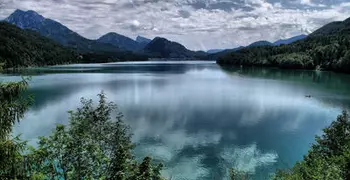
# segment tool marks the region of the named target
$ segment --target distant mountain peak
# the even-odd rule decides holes
[[[46,18],[34,11],[30,10],[26,11],[20,10],[15,10],[9,17],[5,19],[8,23],[13,24],[22,29],[29,29],[35,31],[39,33],[43,36],[47,37],[57,42],[62,45],[72,47],[77,50],[80,51],[88,52],[101,50],[114,52],[118,49],[117,47],[109,44],[99,43],[95,41],[87,39],[81,36],[67,27],[56,21]]]
[[[225,50],[226,49],[210,49],[206,51],[207,53],[212,54],[221,52]]]
[[[136,41],[139,43],[148,43],[152,41],[152,40],[141,36],[137,36]]]
[[[18,9],[17,9],[7,18],[4,20],[12,24],[16,24],[17,26],[21,28],[25,28],[30,22],[30,24],[37,23],[42,23],[46,18],[36,12],[31,10],[25,11]]]
[[[121,35],[115,32],[110,32],[104,35],[105,36],[119,36]]]
[[[12,13],[17,13],[15,14],[21,13],[25,13],[25,11],[18,9],[17,9]]]
[[[299,40],[305,39],[307,36],[308,35],[302,34],[297,36],[296,36],[286,39],[281,39],[273,43],[273,45],[278,46],[284,44],[289,44]]]
[[[145,46],[144,51],[145,53],[149,54],[154,57],[169,58],[197,58],[197,59],[205,56],[207,54],[204,52],[197,51],[199,52],[188,50],[186,47],[179,43],[172,41],[169,40],[165,38],[159,37],[155,37],[152,41]]]
[[[273,44],[271,42],[262,40],[263,41],[258,41],[251,44],[246,47],[249,47],[264,46],[272,46]]]
[[[134,51],[139,50],[143,48],[143,46],[141,47],[138,42],[137,42],[130,38],[120,34],[114,32],[110,32],[102,36],[97,40],[98,42],[111,44],[115,46],[117,46],[125,50],[129,50]]]

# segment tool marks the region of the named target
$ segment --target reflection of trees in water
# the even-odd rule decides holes
[[[43,87],[41,86],[37,87],[29,88],[29,93],[33,95],[35,99],[35,104],[31,107],[34,110],[39,109],[55,102],[60,101],[66,97],[73,95],[84,90],[97,89],[97,92],[92,92],[95,94],[102,90],[109,91],[116,93],[119,91],[124,91],[127,89],[133,90],[132,86],[136,85],[129,79],[119,79],[108,81],[102,81],[90,83],[85,83],[83,78],[80,82],[70,82],[59,84],[54,84]],[[168,82],[163,78],[155,79],[149,78],[151,79],[137,81],[138,86],[141,91],[145,85],[153,84],[151,85],[156,88],[160,88],[164,86]],[[76,97],[78,101],[80,97]]]
[[[120,65],[112,64],[97,64],[93,65],[61,66],[52,66],[40,68],[16,69],[9,69],[3,72],[7,74],[18,75],[28,75],[33,76],[51,74],[88,73],[151,73],[174,74],[183,74],[190,70],[201,70],[212,67],[212,64],[205,64],[207,63],[199,64],[185,64],[187,63],[181,64],[160,63],[158,64],[118,64]]]
[[[178,104],[173,104],[165,94],[156,94],[153,96],[162,96],[161,99],[167,102],[169,106],[165,103],[160,102],[147,102],[143,101],[138,104],[132,104],[123,105],[124,113],[135,131],[135,136],[139,131],[143,132],[151,138],[156,139],[161,135],[164,139],[160,143],[169,142],[163,146],[171,145],[177,141],[168,141],[166,137],[170,136],[170,132],[176,134],[171,137],[180,141],[186,141],[183,147],[177,150],[170,163],[175,163],[183,158],[202,157],[199,163],[213,172],[210,176],[224,175],[227,171],[226,167],[222,166],[223,159],[220,156],[220,152],[227,146],[235,145],[238,146],[248,146],[256,142],[259,150],[269,152],[269,150],[277,148],[272,142],[287,142],[290,144],[297,144],[300,139],[296,134],[286,135],[281,131],[275,130],[280,128],[288,122],[294,123],[298,117],[300,109],[287,109],[274,109],[263,107],[263,111],[262,115],[256,118],[257,122],[245,126],[239,123],[248,115],[257,114],[258,107],[254,105],[254,100],[246,100],[238,102],[231,102],[229,98],[224,100],[225,106],[219,106],[214,102],[204,106],[199,106],[198,102],[191,104],[196,99],[183,100],[179,100]],[[128,91],[135,91],[134,87],[135,83],[129,79],[119,79],[117,78],[110,81],[106,80],[92,83],[86,82],[82,78],[80,82],[70,82],[44,87],[35,87],[30,90],[35,96],[37,106],[34,108],[40,109],[57,101],[65,101],[66,98],[79,93],[84,90],[91,90],[104,89],[112,97],[118,95],[124,95],[123,92]],[[322,86],[332,80],[339,81],[333,74],[324,74],[324,72],[317,74],[311,71],[295,71],[297,72],[263,68],[260,69],[256,68],[238,68],[238,71],[224,71],[230,73],[237,73],[243,76],[252,77],[260,77],[271,79],[291,80],[316,86]],[[151,73],[157,73],[164,74],[168,72],[173,73],[181,73],[191,70],[201,70],[208,67],[199,65],[198,66],[190,65],[190,66],[178,68],[177,66],[153,67],[129,67],[128,72],[136,72],[151,71]],[[168,90],[162,88],[173,82],[163,78],[149,78],[137,80],[138,88],[144,97],[145,95],[144,91],[150,83],[157,91]],[[317,112],[317,110],[310,110],[310,114],[307,114],[303,119],[308,120],[306,127],[321,128],[324,126],[317,120],[324,119],[324,114]],[[219,133],[220,138],[212,140],[206,136],[211,137]],[[306,136],[313,137],[315,133],[310,130]],[[114,72],[113,68],[105,71]],[[160,142],[157,141],[148,143],[158,143]],[[176,86],[170,86],[170,88],[176,88]],[[81,97],[75,97],[77,101]],[[118,76],[117,72],[114,76]],[[87,74],[86,78],[90,78]]]
[[[232,67],[220,66],[223,71],[229,75],[237,76],[243,76],[257,78],[261,78],[277,80],[290,81],[302,84],[306,87],[310,87],[312,88],[337,94],[350,95],[350,75],[346,74],[342,74],[331,72],[325,72],[305,70],[289,70],[274,68],[250,67],[242,67],[244,68],[236,67]]]

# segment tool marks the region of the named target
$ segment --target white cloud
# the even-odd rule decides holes
[[[313,0],[300,0],[300,4],[309,6],[314,7],[327,7],[323,4],[317,4],[313,2],[311,1]]]
[[[4,6],[0,12],[0,18],[4,18],[16,9],[20,9],[27,10],[31,9],[37,11],[46,17],[56,20],[66,25],[73,30],[89,38],[96,38],[108,32],[114,31],[131,37],[135,37],[141,35],[151,38],[158,36],[163,36],[171,40],[178,41],[191,49],[230,48],[242,45],[246,45],[254,41],[263,40],[275,41],[283,37],[289,37],[312,31],[333,20],[342,20],[350,16],[350,4],[346,2],[328,5],[328,6],[308,0],[287,1],[263,0],[176,0],[172,1],[168,0],[162,1],[128,0],[104,0],[100,1],[92,0],[87,1],[77,0],[68,1],[58,0],[37,1],[31,0],[4,0]]]
[[[278,154],[274,152],[270,152],[264,153],[262,152],[258,149],[256,144],[251,144],[251,145],[244,147],[240,147],[234,146],[225,148],[221,153],[221,157],[225,162],[227,166],[227,168],[231,168],[232,167],[240,171],[254,174],[257,168],[264,166],[267,166],[272,165],[277,162],[278,156]]]

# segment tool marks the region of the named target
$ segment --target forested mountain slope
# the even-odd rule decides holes
[[[319,29],[305,39],[287,45],[275,46],[265,46],[244,48],[240,50],[226,54],[217,59],[217,63],[223,65],[247,65],[270,66],[283,68],[304,69],[321,69],[350,73],[350,18],[342,22],[331,23]]]
[[[62,46],[50,39],[43,37],[37,33],[32,31],[27,30],[23,30],[15,26],[5,22],[0,22],[0,63],[6,68],[12,67],[33,66],[51,65],[78,62],[78,55],[71,50],[67,48]]]

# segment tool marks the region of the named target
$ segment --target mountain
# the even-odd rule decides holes
[[[326,35],[343,34],[349,34],[350,32],[350,18],[347,19],[343,21],[338,21],[329,23],[312,33],[310,36],[321,36]]]
[[[5,68],[19,67],[30,66],[39,66],[60,64],[73,63],[78,62],[78,55],[70,49],[63,46],[59,44],[48,38],[42,36],[36,32],[28,30],[24,30],[6,22],[0,22],[0,64],[4,64]]]
[[[296,36],[286,39],[282,39],[277,41],[273,43],[274,46],[278,46],[284,44],[289,44],[299,40],[300,40],[304,39],[308,36],[303,34],[301,35]]]
[[[137,42],[140,44],[138,45],[142,47],[140,48],[144,48],[147,44],[151,42],[152,40],[149,39],[141,36],[137,36],[136,41]]]
[[[34,11],[29,11],[15,10],[9,17],[4,20],[8,22],[15,25],[23,29],[30,29],[39,32],[43,36],[47,37],[65,46],[71,47],[81,52],[107,51],[111,52],[119,50],[117,49],[119,48],[110,44],[101,43],[96,41],[87,39],[81,36],[60,23],[50,19],[44,17]]]
[[[162,58],[193,58],[200,59],[206,55],[206,53],[201,51],[195,52],[196,51],[191,51],[187,49],[182,45],[176,42],[173,42],[161,37],[155,37],[151,42],[146,45],[143,51],[147,54],[153,57]]]
[[[139,50],[143,48],[138,42],[128,37],[112,32],[109,33],[105,35],[104,35],[98,39],[97,40],[98,42],[111,44],[120,48],[124,50],[128,50],[133,51]]]
[[[208,59],[216,59],[219,57],[229,53],[234,52],[243,48],[250,47],[269,46],[278,46],[284,44],[289,44],[299,40],[305,39],[308,36],[306,35],[300,35],[298,36],[292,37],[288,39],[282,39],[272,43],[268,41],[259,41],[252,43],[246,47],[242,46],[236,48],[223,50],[219,50],[207,51],[209,54],[207,58]]]
[[[289,44],[299,40],[305,39],[308,36],[303,34],[304,35],[300,35],[296,36],[286,39],[281,39],[273,43],[272,43],[268,41],[258,41],[251,44],[246,47],[250,47],[267,46],[278,46],[284,44]],[[240,47],[232,49],[216,49],[208,50],[207,53],[212,54],[218,53],[222,54],[230,52],[233,52],[243,48],[245,47],[241,46]]]
[[[221,65],[234,65],[257,66],[265,66],[294,69],[307,69],[328,70],[338,72],[350,73],[350,19],[340,22],[334,22],[326,25],[317,30],[306,38],[283,46],[270,46],[250,47],[244,48],[234,52],[227,53],[221,56],[217,59],[217,63]]]
[[[264,46],[273,46],[273,43],[272,43],[268,41],[259,41],[255,42],[247,46],[247,47],[251,47]]]
[[[227,49],[212,49],[205,51],[210,54],[218,53],[226,50]]]
[[[147,43],[147,44],[151,42],[152,40],[141,36],[137,36],[136,41],[136,42],[141,43]]]
[[[232,49],[226,49],[222,51],[220,51],[216,53],[209,53],[207,57],[205,58],[211,60],[216,60],[217,58],[229,53],[234,52],[243,48],[244,48],[244,46],[240,46]]]

